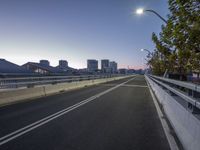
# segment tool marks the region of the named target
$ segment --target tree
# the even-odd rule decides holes
[[[167,24],[164,26],[162,26],[162,30],[158,37],[153,32],[152,39],[156,46],[158,52],[161,57],[162,62],[164,62],[164,68],[169,70],[172,73],[178,73],[181,75],[185,75],[192,70],[193,71],[200,72],[200,58],[199,54],[200,50],[200,0],[169,0],[169,7],[170,13],[168,16]],[[149,62],[152,66],[157,63],[152,64]]]
[[[156,52],[152,53],[152,55],[148,61],[148,65],[149,65],[151,69],[153,74],[158,75],[162,75],[164,73],[165,69],[165,63],[161,58],[161,56],[159,52],[158,51],[154,51]]]

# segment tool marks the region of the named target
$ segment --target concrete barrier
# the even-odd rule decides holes
[[[157,84],[147,77],[146,78],[155,94],[164,111],[166,115],[177,135],[185,150],[200,150],[200,119],[199,115],[192,114],[192,113],[175,100],[174,96],[172,96],[164,90]]]
[[[45,95],[45,88],[43,87],[36,87],[34,88],[19,89],[17,90],[1,91],[0,94],[0,105],[3,105],[16,102],[17,101],[31,98],[36,97],[46,96]]]
[[[90,80],[86,80],[77,82],[63,83],[52,85],[48,85],[37,87],[32,88],[18,89],[6,91],[1,91],[0,94],[0,105],[6,105],[11,103],[15,103],[23,100],[27,100],[35,98],[58,93],[62,91],[66,91],[79,88],[83,88],[84,87],[107,82],[115,80],[118,80],[129,77],[131,76],[124,76],[122,77],[117,77],[100,79]]]

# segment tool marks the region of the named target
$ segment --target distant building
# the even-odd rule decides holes
[[[109,61],[108,59],[104,59],[102,60],[101,61],[101,71],[104,73],[110,73],[110,67],[109,64],[110,66]]]
[[[58,64],[57,68],[60,69],[65,72],[69,72],[73,70],[72,68],[68,67],[68,62],[65,60],[59,60],[59,66]]]
[[[45,75],[56,74],[71,74],[77,70],[68,66],[68,62],[65,60],[59,60],[59,62],[58,66],[55,67],[51,66],[50,65],[49,61],[47,60],[40,60],[40,62],[38,63],[33,62],[29,62],[23,65],[23,67],[24,67],[29,70],[33,72]]]
[[[47,60],[40,60],[40,65],[43,66],[48,66],[46,67],[50,66],[50,62]]]
[[[110,67],[111,73],[117,73],[117,63],[115,61],[111,61],[113,62],[110,62]]]
[[[143,69],[139,69],[134,71],[136,72],[134,73],[139,74],[144,74],[144,70]]]
[[[10,75],[8,74],[17,75],[22,75],[31,74],[32,72],[28,70],[24,67],[18,65],[8,61],[4,59],[0,59],[0,75]]]
[[[127,69],[123,68],[122,68],[120,70],[119,68],[119,73],[122,74],[127,74]]]
[[[136,70],[134,69],[128,69],[127,73],[130,74],[132,74],[136,72]]]
[[[97,72],[98,70],[98,62],[99,61],[90,59],[88,60],[87,61],[87,70],[90,72]]]
[[[59,68],[50,66],[50,64],[48,60],[40,60],[40,63],[30,62],[27,63],[22,66],[29,70],[36,73],[46,75],[53,74],[62,73],[64,72],[60,69]]]
[[[59,68],[68,68],[68,62],[65,60],[59,60]]]
[[[81,68],[83,69],[78,69],[77,74],[78,75],[84,75],[88,74],[88,69],[86,68]]]

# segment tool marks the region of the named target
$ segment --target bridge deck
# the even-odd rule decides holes
[[[125,79],[95,86],[85,88],[55,95],[42,98],[32,101],[15,104],[8,106],[0,107],[0,149],[9,150],[81,150],[145,150],[149,149],[156,150],[169,150],[170,148],[159,119],[151,96],[145,80],[143,76],[138,76],[133,79]],[[31,125],[24,129],[14,133],[13,132],[26,126]],[[64,109],[78,103],[78,104],[70,109],[64,110]],[[63,109],[64,114],[54,114]],[[44,118],[45,119],[35,124],[32,123]],[[87,99],[84,103],[79,103],[80,102]],[[10,133],[14,134],[4,137]],[[55,116],[50,116],[52,113]]]

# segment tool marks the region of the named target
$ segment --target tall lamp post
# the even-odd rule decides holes
[[[159,14],[155,11],[151,9],[144,9],[140,8],[136,10],[136,13],[139,14],[143,14],[145,12],[150,12],[154,14],[158,17],[164,22],[167,24],[167,20],[166,20]],[[168,70],[166,69],[163,77],[166,77],[167,75]],[[152,54],[149,50],[143,49],[140,50],[142,51],[146,50],[145,51],[149,52],[149,54]],[[151,55],[147,55],[149,56]]]
[[[143,14],[145,12],[150,12],[154,14],[160,18],[161,20],[167,24],[167,20],[166,20],[160,15],[155,11],[151,9],[148,9],[138,8],[136,11],[137,14]],[[147,51],[148,52],[148,56],[152,55],[152,54],[149,50],[145,49],[141,49],[141,51]]]
[[[141,49],[141,51],[145,51],[148,52],[147,58],[151,58],[149,57],[154,55],[153,54],[150,50],[146,49]],[[146,70],[145,74],[147,74],[148,70]],[[145,60],[148,62],[148,60],[146,58]],[[148,65],[147,66],[148,68]]]
[[[158,17],[164,22],[167,24],[167,20],[166,20],[160,15],[155,11],[151,9],[144,9],[140,8],[136,10],[136,13],[139,14],[143,14],[145,12],[150,12],[154,14]]]
[[[152,51],[151,53],[148,49],[141,49],[141,51],[145,51],[148,52],[148,56],[151,56],[152,55]]]

